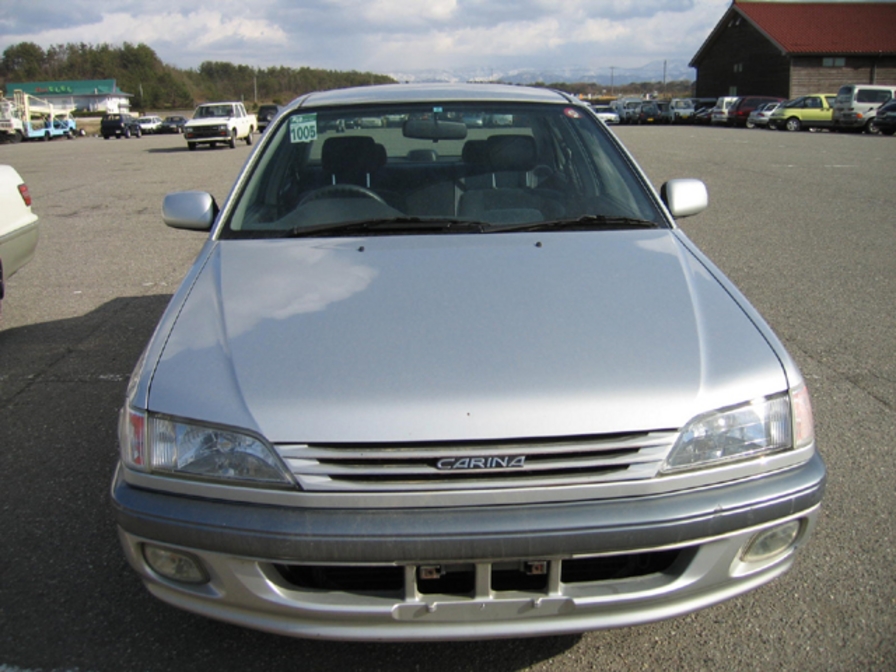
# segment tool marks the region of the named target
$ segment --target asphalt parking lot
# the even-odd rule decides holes
[[[431,644],[351,644],[296,640],[236,628],[176,610],[151,597],[127,565],[118,543],[107,491],[116,459],[116,419],[130,372],[167,301],[204,240],[204,234],[170,230],[161,223],[160,206],[165,192],[204,188],[222,202],[252,147],[189,152],[181,135],[105,141],[92,137],[0,146],[0,163],[12,164],[28,183],[42,227],[36,258],[9,281],[0,328],[0,670],[159,671],[186,669],[248,672],[255,670],[590,670],[896,670],[896,351],[896,200],[896,138],[681,126],[616,128],[655,185],[673,177],[698,177],[710,187],[710,210],[680,222],[687,234],[730,276],[771,324],[802,368],[813,396],[818,442],[830,473],[818,529],[789,574],[750,594],[682,618],[628,629],[540,639]]]

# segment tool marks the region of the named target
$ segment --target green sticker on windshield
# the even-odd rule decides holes
[[[312,142],[317,139],[317,133],[316,114],[294,115],[290,120],[290,141],[293,143],[307,143]]]

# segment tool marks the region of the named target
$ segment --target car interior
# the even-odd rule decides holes
[[[595,214],[661,221],[641,187],[617,167],[624,159],[615,153],[599,124],[576,107],[550,109],[511,109],[513,113],[464,109],[449,112],[389,109],[364,111],[364,117],[351,117],[337,111],[301,115],[292,130],[290,119],[283,119],[268,141],[274,143],[256,165],[227,227],[230,232],[270,231],[274,233],[305,227],[373,219],[428,218],[477,221],[492,224],[527,224]],[[299,124],[305,124],[304,134],[295,132]]]

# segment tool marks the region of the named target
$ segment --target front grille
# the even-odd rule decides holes
[[[394,565],[342,566],[275,564],[274,568],[288,587],[307,591],[339,592],[402,600],[414,595],[448,595],[458,597],[472,597],[497,593],[564,593],[565,585],[571,589],[581,585],[633,579],[669,572],[677,561],[688,563],[696,551],[687,549],[639,552],[627,554],[544,561],[504,561],[497,563],[433,564],[409,567]]]
[[[343,492],[386,492],[441,491],[502,488],[549,487],[654,478],[677,435],[674,431],[655,432],[547,439],[524,439],[500,441],[374,444],[326,444],[280,445],[277,449],[304,491]]]
[[[200,138],[215,138],[228,137],[227,130],[216,127],[204,127],[200,126],[191,128],[190,131],[193,137]]]

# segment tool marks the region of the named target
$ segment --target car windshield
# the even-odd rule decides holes
[[[219,235],[224,238],[302,235],[385,235],[405,232],[440,233],[522,229],[535,225],[547,228],[667,227],[667,222],[607,130],[583,107],[571,104],[452,104],[411,104],[356,108],[298,108],[282,119],[261,149]]]
[[[210,105],[199,107],[196,111],[195,118],[216,118],[220,117],[227,118],[231,116],[232,107],[229,105]]]

